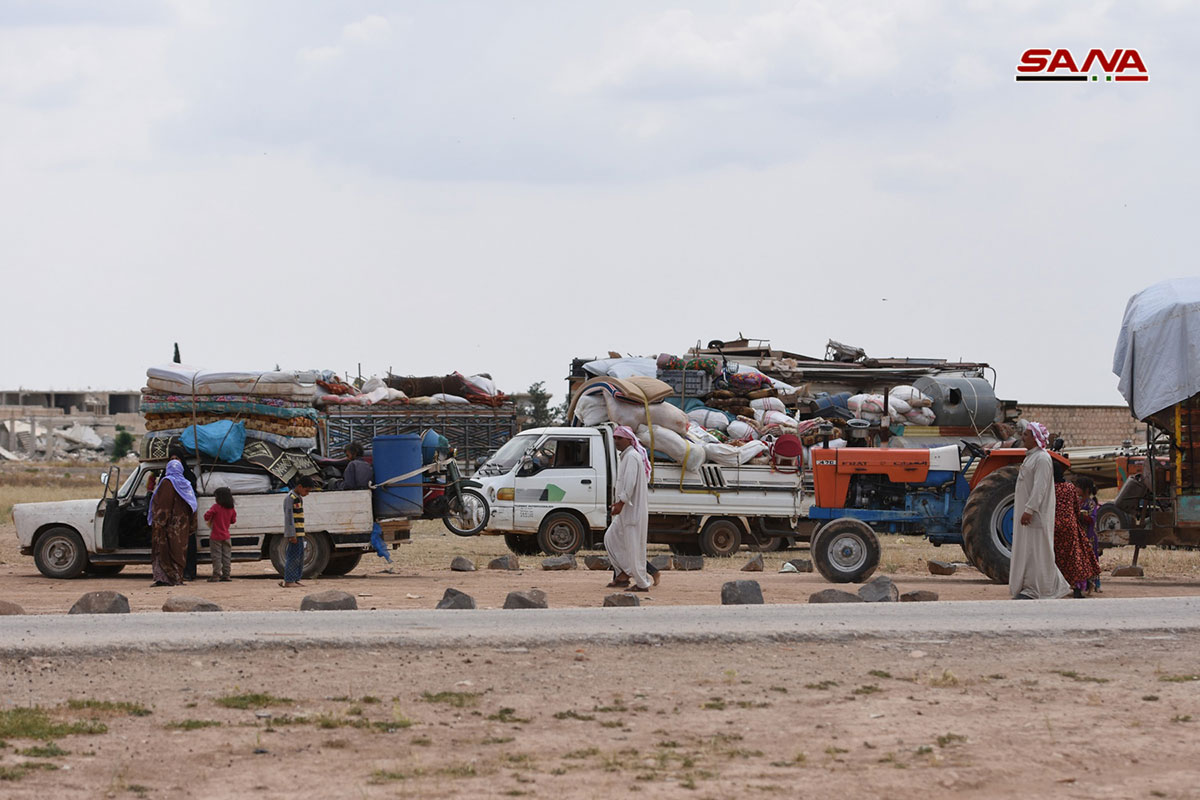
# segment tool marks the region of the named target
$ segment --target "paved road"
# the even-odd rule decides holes
[[[1071,600],[1017,603],[1013,601],[894,604],[719,606],[458,611],[412,610],[340,612],[236,612],[195,614],[145,613],[126,615],[41,615],[0,617],[0,654],[13,655],[126,650],[190,650],[216,647],[341,646],[404,645],[423,648],[457,646],[513,647],[571,643],[598,644],[692,642],[802,641],[856,637],[896,637],[912,639],[971,634],[1002,636],[1049,635],[1086,632],[1180,632],[1200,629],[1200,597]]]

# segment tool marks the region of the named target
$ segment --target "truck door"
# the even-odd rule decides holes
[[[545,515],[554,509],[573,508],[583,513],[592,525],[603,526],[603,477],[593,465],[592,446],[600,444],[592,437],[582,435],[554,434],[540,441],[531,451],[525,462],[518,469],[515,485],[513,526],[515,530],[536,531]],[[600,523],[596,522],[598,508]]]

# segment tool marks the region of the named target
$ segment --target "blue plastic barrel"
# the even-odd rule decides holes
[[[440,450],[443,454],[449,452],[449,443],[447,438],[439,433],[432,429],[428,429],[421,434],[421,444],[423,463],[426,465],[432,464],[437,457]]]
[[[372,440],[374,483],[379,484],[392,478],[420,470],[422,466],[421,437],[415,434],[379,435]],[[417,474],[396,484],[373,491],[374,510],[376,518],[421,516],[422,510],[422,485],[423,475]]]

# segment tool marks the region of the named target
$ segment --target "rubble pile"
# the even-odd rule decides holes
[[[69,425],[56,428],[45,418],[29,421],[16,419],[0,422],[0,460],[23,461],[38,453],[48,458],[79,461],[101,461],[107,459],[113,448],[113,438],[100,436],[93,427],[74,421]]]

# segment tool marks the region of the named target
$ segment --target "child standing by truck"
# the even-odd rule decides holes
[[[212,564],[212,574],[208,582],[231,581],[231,545],[230,526],[236,523],[237,517],[232,492],[227,486],[215,489],[215,504],[205,512],[204,519],[211,526],[210,541],[210,556]]]
[[[284,580],[279,584],[286,589],[302,585],[300,581],[302,576],[303,566],[305,528],[303,500],[314,486],[312,477],[302,476],[297,482],[295,487],[286,496],[284,506],[285,523],[284,536],[288,542],[285,552]]]

